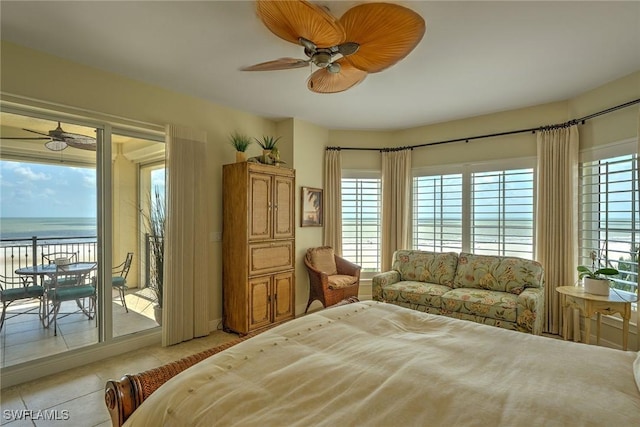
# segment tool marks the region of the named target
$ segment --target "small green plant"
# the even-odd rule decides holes
[[[267,136],[263,136],[262,141],[257,139],[256,138],[257,143],[261,146],[263,150],[272,150],[277,147],[276,146],[277,142],[279,141],[281,137],[273,138],[275,137]]]
[[[230,142],[233,147],[239,152],[245,152],[247,149],[253,142],[250,137],[236,132],[230,135]]]
[[[598,269],[596,269],[596,262],[598,259],[598,255],[596,251],[592,251],[589,256],[592,261],[592,266],[591,268],[584,266],[578,266],[577,270],[579,274],[579,279],[582,279],[586,277],[597,280],[600,279],[607,279],[603,276],[614,276],[619,274],[619,271],[616,269],[607,267]]]
[[[613,268],[609,268],[591,269],[585,266],[578,266],[577,270],[579,274],[579,279],[586,277],[593,279],[605,279],[604,275],[605,276],[614,276],[619,274],[618,270]]]

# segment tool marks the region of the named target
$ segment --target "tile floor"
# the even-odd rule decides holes
[[[220,331],[215,331],[208,336],[165,348],[158,345],[148,347],[124,354],[113,360],[96,362],[85,366],[5,389],[0,392],[0,424],[13,427],[61,425],[78,427],[111,426],[111,421],[104,402],[104,388],[107,380],[119,378],[128,373],[136,373],[153,368],[237,338],[237,336]],[[22,419],[16,419],[17,414]]]
[[[44,328],[40,322],[36,302],[20,304],[15,303],[8,307],[8,318],[14,311],[23,312],[30,308],[34,309],[32,314],[20,315],[7,319],[0,332],[0,366],[4,367],[34,359],[59,353],[98,342],[98,331],[95,320],[90,320],[84,315],[77,313],[58,319],[58,335],[54,336],[53,327]],[[153,312],[153,301],[149,289],[131,290],[125,297],[129,310],[127,314],[115,292],[113,302],[113,330],[114,336],[121,336],[135,332],[157,327]],[[72,312],[77,310],[74,301],[63,302],[62,312]]]

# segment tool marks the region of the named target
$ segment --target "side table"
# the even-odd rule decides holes
[[[609,296],[604,296],[592,294],[585,292],[583,287],[577,286],[562,286],[555,289],[562,295],[563,303],[563,316],[566,322],[570,308],[577,308],[580,312],[582,317],[585,321],[585,334],[583,338],[583,342],[588,344],[590,336],[590,320],[594,313],[597,313],[597,327],[596,336],[598,345],[600,341],[601,321],[601,314],[611,315],[618,313],[622,316],[623,322],[623,335],[622,340],[623,350],[627,350],[628,341],[629,323],[631,315],[631,305],[633,301],[628,301],[622,298],[614,292],[610,292]],[[565,340],[568,340],[565,333]]]

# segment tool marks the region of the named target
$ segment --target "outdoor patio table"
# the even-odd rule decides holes
[[[45,289],[45,310],[48,310],[48,302],[47,295],[50,284],[55,282],[55,280],[48,281],[43,279],[47,277],[54,280],[57,275],[72,275],[77,276],[79,284],[83,281],[90,272],[97,268],[97,262],[82,262],[78,263],[72,263],[62,266],[58,266],[55,264],[43,264],[32,266],[23,267],[15,270],[15,274],[19,275],[25,283],[26,287],[29,277],[33,277],[35,283],[37,283],[36,276],[43,278],[42,282]],[[42,320],[43,326],[46,328],[50,325],[49,312],[46,312]]]

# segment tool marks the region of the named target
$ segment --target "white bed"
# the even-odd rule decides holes
[[[372,426],[640,426],[640,394],[632,368],[638,354],[531,335],[415,311],[388,304],[367,301],[331,308],[291,321],[234,346],[195,365],[170,380],[153,393],[128,419],[126,426]]]

